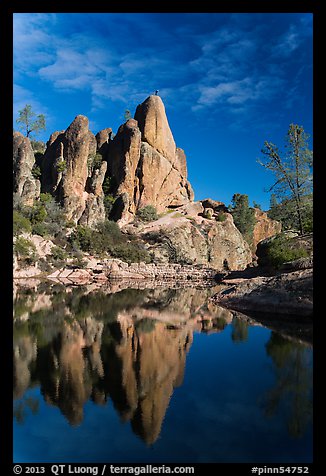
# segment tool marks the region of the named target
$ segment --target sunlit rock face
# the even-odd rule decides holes
[[[91,169],[90,164],[99,147],[103,147],[105,140],[102,133],[97,139],[89,129],[89,122],[86,116],[78,115],[65,131],[58,131],[52,134],[49,139],[42,164],[42,192],[52,193],[62,205],[67,219],[85,225],[91,226],[105,219],[105,211],[103,201],[104,196],[102,186],[105,177],[107,164],[104,160],[98,168]]]
[[[119,208],[117,217],[122,225],[132,220],[134,213],[139,209],[149,205],[154,206],[158,212],[163,212],[168,206],[180,206],[193,200],[194,196],[191,186],[187,179],[186,157],[182,149],[177,148],[167,120],[164,105],[160,97],[152,95],[136,108],[135,119],[130,119],[120,127],[110,146],[108,157],[108,170],[115,183],[115,193],[119,196],[124,196],[124,206]]]
[[[243,270],[252,260],[252,254],[248,244],[234,224],[232,215],[228,213],[223,213],[224,220],[220,221],[214,217],[208,219],[203,216],[204,209],[199,202],[194,202],[191,207],[181,208],[175,215],[171,214],[163,219],[158,220],[142,227],[130,231],[141,236],[149,245],[148,249],[154,256],[156,261],[163,263],[173,262],[191,265],[205,265],[219,271],[228,270]]]
[[[24,206],[33,206],[34,200],[38,198],[40,193],[40,181],[34,178],[32,174],[32,170],[35,160],[34,152],[31,145],[30,140],[19,132],[13,132],[13,191],[19,198]]]
[[[256,222],[254,227],[253,234],[253,250],[256,250],[258,243],[263,240],[270,237],[275,235],[281,232],[282,227],[281,223],[275,220],[270,219],[264,211],[254,208]]]

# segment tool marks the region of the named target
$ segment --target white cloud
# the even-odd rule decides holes
[[[109,17],[92,15],[74,16],[76,23],[70,23],[70,17],[57,14],[14,14],[14,41],[15,75],[19,84],[23,84],[21,80],[25,74],[46,82],[58,92],[84,91],[87,95],[93,110],[105,107],[106,101],[119,101],[131,108],[158,88],[168,107],[187,108],[199,113],[217,104],[227,114],[247,114],[281,94],[286,85],[284,69],[300,45],[303,37],[311,33],[310,17],[292,25],[277,38],[268,36],[271,32],[261,21],[261,17],[226,16],[223,26],[203,34],[201,28],[196,30],[195,26],[180,26],[170,31],[161,27],[160,22],[143,22],[140,29],[137,20],[143,16],[119,15],[119,26]],[[133,50],[132,39],[136,26],[141,40]],[[78,21],[86,27],[81,31],[76,28]],[[294,91],[292,84],[286,90]],[[74,25],[73,29],[67,29],[67,25]]]
[[[302,30],[299,31],[295,25],[291,24],[289,28],[278,40],[274,46],[272,52],[272,57],[281,57],[285,58],[290,56],[300,45],[303,39]]]
[[[15,73],[19,73],[28,74],[36,70],[40,65],[47,64],[53,57],[53,35],[47,33],[46,28],[48,24],[52,25],[55,20],[54,14],[31,14],[17,13],[13,15],[13,54]]]

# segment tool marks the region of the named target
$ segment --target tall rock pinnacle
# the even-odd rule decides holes
[[[182,149],[177,148],[167,119],[163,102],[159,96],[152,95],[136,108],[135,119],[130,119],[120,127],[112,143],[108,157],[108,172],[113,177],[116,184],[115,193],[121,197],[118,218],[122,224],[130,221],[137,210],[147,205],[152,205],[161,213],[169,207],[177,207],[192,201],[194,196],[191,186],[187,179],[186,157]]]

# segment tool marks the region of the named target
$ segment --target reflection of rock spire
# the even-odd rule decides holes
[[[71,324],[65,323],[63,330],[48,352],[50,368],[44,369],[47,375],[41,380],[42,389],[48,403],[56,404],[72,425],[77,425],[81,423],[83,419],[83,406],[89,399],[92,393],[92,385],[88,375],[87,362],[84,356],[84,349],[86,350],[90,371],[97,373],[100,377],[103,376],[103,368],[100,356],[100,341],[103,328],[103,323],[97,322],[90,318],[86,318],[84,322],[79,323],[75,321]],[[99,395],[96,397],[101,400]]]
[[[14,356],[16,379],[14,392],[20,397],[27,388],[32,378],[39,382],[45,401],[58,407],[72,425],[81,423],[83,416],[83,406],[90,399],[97,404],[105,404],[109,397],[123,421],[130,421],[133,431],[149,444],[153,444],[158,437],[174,388],[182,384],[187,353],[192,343],[194,330],[202,332],[221,331],[232,319],[232,314],[213,304],[207,304],[207,298],[214,291],[190,289],[174,290],[157,289],[153,291],[124,291],[115,295],[101,295],[103,308],[96,303],[97,293],[88,292],[89,309],[85,310],[85,301],[82,302],[83,310],[88,317],[76,320],[73,313],[81,304],[77,299],[84,297],[80,291],[66,301],[66,310],[70,308],[71,316],[69,323],[50,319],[54,326],[51,332],[52,340],[48,338],[48,328],[40,335],[48,343],[39,347],[36,354],[36,337],[26,336],[17,342]],[[104,326],[102,319],[104,307],[106,314],[112,309],[115,317]],[[58,301],[61,316],[63,301]],[[53,312],[57,312],[56,305],[53,301]],[[49,310],[48,300],[42,300],[46,305]],[[34,360],[32,376],[30,370]]]
[[[14,398],[21,398],[30,385],[31,375],[29,368],[30,364],[36,359],[37,351],[36,342],[32,336],[23,336],[18,339],[14,344],[13,360],[14,380]]]
[[[186,353],[192,340],[192,332],[184,328],[178,329],[168,329],[167,325],[161,322],[156,322],[153,329],[149,332],[137,332],[137,327],[128,322],[128,316],[125,320],[120,316],[119,320],[123,337],[120,344],[115,347],[116,356],[121,360],[121,378],[126,402],[127,414],[124,409],[120,410],[125,419],[130,419],[134,432],[149,444],[154,443],[159,435],[164,417],[174,388],[182,383]]]

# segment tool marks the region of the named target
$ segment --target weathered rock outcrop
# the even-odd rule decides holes
[[[190,184],[187,180],[187,170],[185,154],[182,149],[177,148],[167,119],[163,102],[159,96],[150,96],[136,108],[135,119],[130,119],[120,127],[110,146],[108,157],[108,170],[115,184],[115,194],[124,196],[123,207],[119,201],[120,224],[125,224],[131,221],[135,212],[147,205],[153,205],[160,213],[168,207],[180,206],[193,200],[194,195]]]
[[[105,219],[105,213],[102,186],[105,176],[107,164],[104,160],[98,169],[90,167],[90,162],[97,152],[97,146],[103,147],[105,140],[102,133],[97,140],[89,129],[89,122],[86,116],[78,115],[70,125],[66,131],[56,132],[52,134],[48,142],[42,165],[42,191],[51,193],[57,197],[64,209],[67,219],[90,226]]]
[[[213,298],[215,302],[224,306],[242,311],[250,311],[280,314],[286,314],[298,316],[312,316],[313,308],[313,271],[312,268],[282,274],[270,277],[257,277],[244,280],[219,293]]]
[[[257,249],[257,244],[261,241],[277,234],[281,232],[282,227],[281,223],[275,220],[270,219],[265,212],[257,208],[254,208],[256,222],[254,227],[253,234],[253,250]]]
[[[135,284],[138,281],[148,281],[153,284],[159,285],[165,283],[168,287],[171,283],[198,284],[204,283],[208,281],[214,282],[216,274],[216,269],[199,266],[190,266],[178,264],[157,264],[133,263],[129,264],[118,259],[106,259],[99,261],[94,258],[89,261],[84,269],[80,269],[73,267],[69,268],[57,269],[47,276],[50,279],[68,283],[80,283],[101,282],[121,280],[126,280]],[[15,278],[17,273],[14,273]]]
[[[38,198],[40,193],[40,181],[34,178],[32,174],[32,170],[35,160],[34,152],[29,139],[25,137],[19,132],[14,132],[13,137],[13,191],[20,198],[23,205],[29,206],[33,206],[34,200]]]
[[[129,232],[139,234],[148,244],[148,250],[157,262],[171,262],[192,265],[205,265],[219,271],[228,270],[243,270],[252,260],[250,248],[233,222],[233,216],[229,213],[223,213],[223,220],[219,221],[219,212],[211,218],[205,218],[205,210],[200,201],[180,207],[176,212],[169,213],[156,221],[135,229],[129,228]],[[220,204],[223,209],[224,205]]]

